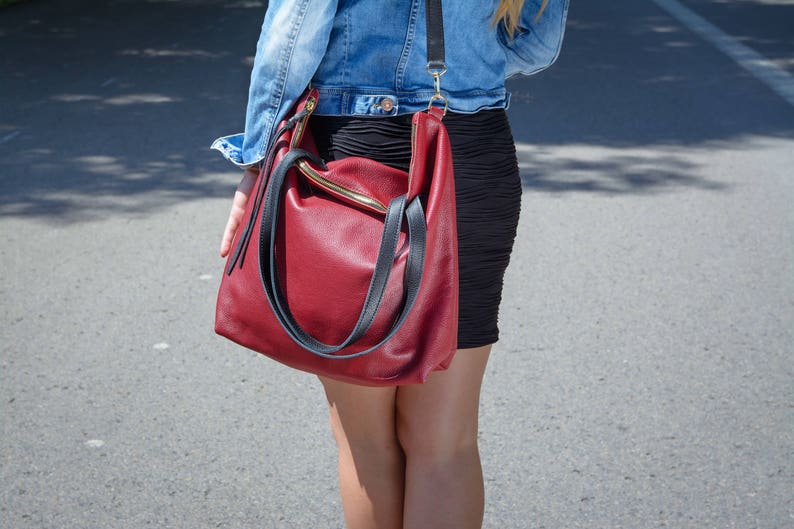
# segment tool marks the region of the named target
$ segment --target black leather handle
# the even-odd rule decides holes
[[[359,317],[349,336],[339,344],[326,344],[314,338],[298,324],[290,310],[288,303],[281,289],[275,254],[275,243],[284,184],[288,172],[300,159],[307,159],[322,167],[323,162],[314,155],[302,149],[291,149],[272,172],[264,201],[260,233],[260,264],[263,287],[271,307],[280,324],[292,339],[306,350],[318,356],[333,359],[350,359],[370,353],[384,344],[401,328],[417,299],[422,277],[426,247],[426,220],[420,200],[416,198],[406,205],[407,196],[403,195],[391,200],[384,221],[384,228],[375,267]],[[361,339],[371,327],[382,301],[391,271],[404,218],[408,226],[408,240],[409,250],[405,270],[404,285],[404,302],[401,312],[386,335],[377,345],[359,352],[341,355],[335,353]]]

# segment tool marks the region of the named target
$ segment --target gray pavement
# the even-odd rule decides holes
[[[487,487],[486,528],[794,528],[794,107],[650,0],[610,2],[574,2],[565,46],[558,64],[535,78],[511,80],[513,125],[524,178],[523,216],[502,310],[502,336],[489,365],[482,399],[481,444]],[[342,528],[336,489],[334,449],[320,386],[312,376],[294,372],[213,335],[213,304],[223,264],[216,251],[238,173],[206,147],[213,138],[242,128],[248,74],[264,4],[184,0],[141,3],[126,1],[28,2],[0,11],[0,196],[1,274],[0,381],[0,526],[4,528]],[[790,72],[794,2],[686,0],[685,5]]]

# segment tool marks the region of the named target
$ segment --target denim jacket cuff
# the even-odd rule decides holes
[[[241,169],[245,169],[259,165],[261,159],[245,162],[243,159],[243,154],[242,145],[244,137],[244,133],[235,134],[221,137],[214,140],[211,145],[210,149],[219,151],[223,157],[233,164]]]

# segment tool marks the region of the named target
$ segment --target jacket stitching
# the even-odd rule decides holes
[[[403,48],[395,75],[395,88],[401,89],[404,83],[404,79],[410,53],[413,46],[416,30],[416,22],[418,17],[419,5],[419,0],[413,0],[411,3],[411,10],[409,14],[409,23],[406,31],[405,44]]]

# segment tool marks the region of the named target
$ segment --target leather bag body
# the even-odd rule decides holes
[[[307,124],[318,96],[316,90],[309,90],[297,104],[288,120],[282,123],[268,159],[249,198],[245,214],[248,224],[238,230],[217,297],[215,329],[218,334],[294,368],[351,383],[376,386],[422,383],[432,371],[447,368],[457,348],[458,278],[454,179],[450,144],[442,120],[443,112],[435,107],[412,115],[412,159],[408,173],[364,157],[351,157],[325,163],[319,157]]]

